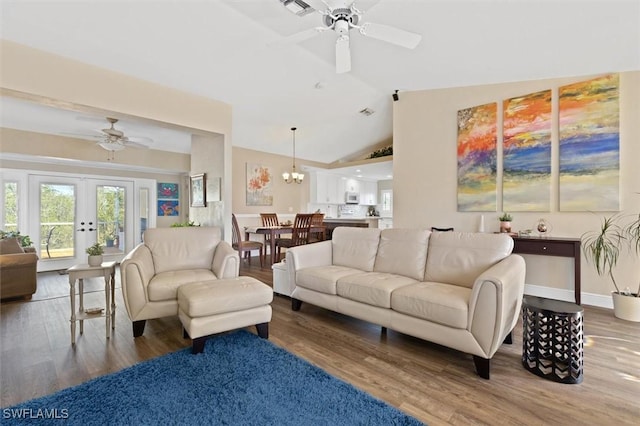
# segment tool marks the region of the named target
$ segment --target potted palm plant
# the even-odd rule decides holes
[[[86,249],[86,253],[88,254],[88,264],[91,266],[100,266],[103,260],[104,248],[100,244],[96,242],[96,243]]]
[[[511,222],[513,219],[511,214],[504,212],[503,212],[501,216],[497,219],[500,221],[500,232],[503,233],[510,233],[511,231]]]
[[[614,271],[621,255],[627,252],[634,257],[636,261],[640,260],[640,213],[632,216],[631,220],[625,223],[626,216],[618,214],[604,218],[599,230],[590,231],[584,234],[581,239],[585,258],[593,265],[600,276],[608,276],[616,290],[612,293],[614,308],[614,315],[619,318],[631,321],[640,322],[640,277],[636,277],[638,282],[631,283],[623,289],[619,288],[624,284],[618,284],[614,275]]]

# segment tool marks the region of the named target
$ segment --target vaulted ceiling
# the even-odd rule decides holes
[[[352,71],[337,75],[335,68],[335,33],[328,31],[300,43],[280,43],[286,36],[321,25],[322,16],[316,12],[300,17],[287,10],[279,0],[121,1],[2,1],[1,34],[2,38],[167,86],[226,102],[233,106],[233,145],[283,155],[291,155],[291,126],[296,126],[297,157],[326,163],[347,159],[392,141],[392,93],[413,90],[433,89],[557,77],[587,75],[640,69],[640,0],[558,1],[501,0],[390,0],[356,1],[357,8],[365,11],[362,20],[392,26],[423,35],[420,43],[413,51],[350,31]],[[2,99],[2,126],[50,133],[87,132],[103,127],[77,118],[78,114],[59,111],[57,119],[46,119],[53,112],[28,104]],[[160,134],[146,123],[122,122],[132,136],[148,136],[156,139],[156,148],[182,152],[188,151],[187,133]],[[358,113],[366,107],[374,111],[368,116]],[[332,6],[346,1],[326,0]],[[320,0],[308,1],[317,6]]]

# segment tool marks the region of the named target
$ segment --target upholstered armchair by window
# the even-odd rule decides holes
[[[38,257],[33,247],[22,248],[17,238],[0,240],[0,298],[5,299],[19,297],[25,297],[30,299],[37,289],[37,265]]]

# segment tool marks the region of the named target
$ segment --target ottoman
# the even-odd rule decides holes
[[[178,315],[186,333],[192,340],[192,354],[203,352],[206,340],[210,335],[245,327],[255,325],[259,336],[263,338],[268,338],[268,325],[272,316],[272,310],[270,304],[273,298],[273,291],[271,287],[251,277],[241,276],[240,277],[187,284],[182,286],[178,290]]]

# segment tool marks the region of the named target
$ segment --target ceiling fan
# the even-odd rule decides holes
[[[98,130],[95,130],[100,134],[96,135],[76,134],[67,133],[67,134],[96,140],[98,145],[104,149],[110,151],[120,151],[127,147],[146,149],[150,147],[140,142],[149,143],[153,143],[153,139],[146,137],[133,137],[125,136],[123,131],[115,128],[115,124],[120,120],[110,117],[106,117],[106,120],[110,123],[110,127]]]
[[[335,55],[336,59],[336,73],[348,73],[351,69],[350,32],[355,29],[364,36],[380,40],[410,49],[415,48],[421,40],[421,35],[390,26],[368,22],[362,23],[362,17],[364,12],[355,7],[356,1],[332,1],[330,5],[326,0],[303,0],[311,6],[322,15],[322,22],[324,26],[312,28],[294,34],[285,38],[284,42],[300,42],[311,38],[326,31],[334,31],[337,35]]]

